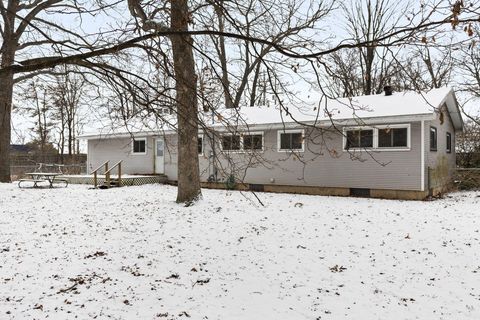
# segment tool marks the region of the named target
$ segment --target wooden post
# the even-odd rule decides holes
[[[121,176],[122,172],[121,167],[121,163],[120,161],[118,168],[118,187],[121,187],[122,183]]]
[[[94,188],[97,188],[97,171],[95,171],[94,174]]]
[[[105,165],[105,180],[104,180],[106,183],[108,188],[110,188],[110,175],[108,171],[108,162],[106,162]]]

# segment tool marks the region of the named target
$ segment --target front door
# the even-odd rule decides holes
[[[162,138],[157,138],[155,141],[155,173],[158,174],[164,174],[164,139]]]

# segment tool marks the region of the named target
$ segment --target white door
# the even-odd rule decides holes
[[[164,172],[164,139],[162,138],[157,138],[155,141],[155,173],[159,174],[163,174]]]

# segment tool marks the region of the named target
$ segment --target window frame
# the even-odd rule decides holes
[[[303,129],[289,129],[287,130],[277,130],[277,152],[304,152],[305,150],[305,130]],[[302,139],[302,145],[301,149],[281,149],[281,135],[284,134],[288,134],[291,133],[301,133]]]
[[[198,156],[203,156],[204,154],[204,136],[203,134],[199,134],[197,138],[200,139],[201,139],[202,143],[201,141],[201,153],[198,153]],[[197,145],[197,150],[198,148],[198,143]]]
[[[147,155],[148,145],[147,141],[147,137],[143,137],[139,138],[132,138],[131,141],[131,155]],[[135,152],[134,148],[135,144],[135,141],[144,141],[145,145],[145,151],[143,152]]]
[[[450,132],[446,132],[446,153],[452,153],[452,134]]]
[[[244,152],[264,152],[265,148],[264,143],[264,132],[262,131],[251,131],[253,132],[249,132],[242,134],[241,135],[241,150]],[[247,136],[252,136],[254,135],[261,135],[262,143],[262,148],[260,149],[245,149],[244,146],[244,137]]]
[[[411,151],[411,123],[405,123],[403,124],[392,124],[369,126],[349,126],[343,127],[342,133],[343,137],[342,142],[342,148],[343,152],[369,151],[382,152],[396,152]],[[379,147],[379,130],[388,128],[392,129],[407,128],[407,147]],[[356,131],[358,130],[373,130],[373,136],[372,147],[359,147],[347,149],[346,147],[347,139],[347,131]]]
[[[221,152],[230,153],[244,153],[248,152],[251,153],[258,152],[263,153],[265,150],[265,144],[264,131],[249,131],[249,132],[227,133],[222,133],[220,137],[219,142]],[[244,149],[244,136],[246,136],[247,135],[261,135],[262,137],[262,148],[260,149]],[[222,138],[225,136],[239,136],[240,140],[240,149],[238,150],[224,150],[222,141],[223,142]]]
[[[354,127],[344,127],[343,130],[343,151],[356,151],[367,150],[371,150],[375,148],[375,142],[376,132],[374,127],[368,126],[358,126]],[[346,147],[347,143],[347,132],[349,131],[372,131],[372,147],[356,147],[347,149]]]
[[[374,149],[380,151],[410,151],[411,149],[411,124],[407,123],[409,124],[401,124],[381,125],[375,126],[374,141]],[[403,129],[406,128],[407,130],[407,146],[397,147],[379,147],[378,143],[379,141],[379,135],[378,131],[384,129]]]
[[[438,129],[436,127],[432,126],[430,126],[429,135],[429,143],[430,151],[434,152],[438,151]],[[431,135],[433,129],[435,133],[435,144],[432,148],[432,142]]]

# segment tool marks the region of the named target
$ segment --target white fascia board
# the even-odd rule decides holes
[[[146,137],[173,134],[176,132],[172,130],[168,131],[157,132],[151,131],[138,132],[124,133],[116,133],[94,134],[87,134],[77,137],[77,139],[82,140],[91,140],[104,139],[119,138]]]
[[[310,121],[297,123],[295,122],[275,123],[269,124],[260,124],[245,126],[241,126],[229,128],[223,127],[214,127],[213,129],[218,132],[226,132],[235,130],[240,131],[267,130],[294,129],[304,126],[324,128],[328,128],[333,126],[337,126],[341,127],[346,126],[359,126],[376,124],[383,125],[398,123],[402,124],[406,122],[419,122],[423,120],[429,121],[435,119],[435,113],[426,113],[428,114],[408,115],[398,116],[378,117],[355,119],[333,120]]]
[[[406,115],[350,119],[309,121],[297,123],[295,122],[256,124],[248,125],[240,125],[236,127],[215,126],[210,127],[206,130],[199,130],[199,133],[212,130],[216,132],[224,132],[241,131],[245,132],[254,131],[258,131],[286,129],[295,129],[306,126],[309,127],[328,128],[334,126],[357,126],[377,124],[389,124],[411,122],[418,122],[424,120],[428,121],[435,119],[435,113],[428,113],[426,114]],[[143,132],[121,133],[112,133],[88,135],[82,135],[77,139],[88,140],[101,139],[120,138],[143,137],[147,136],[168,135],[175,134],[175,130],[167,130],[160,132],[149,131]]]

